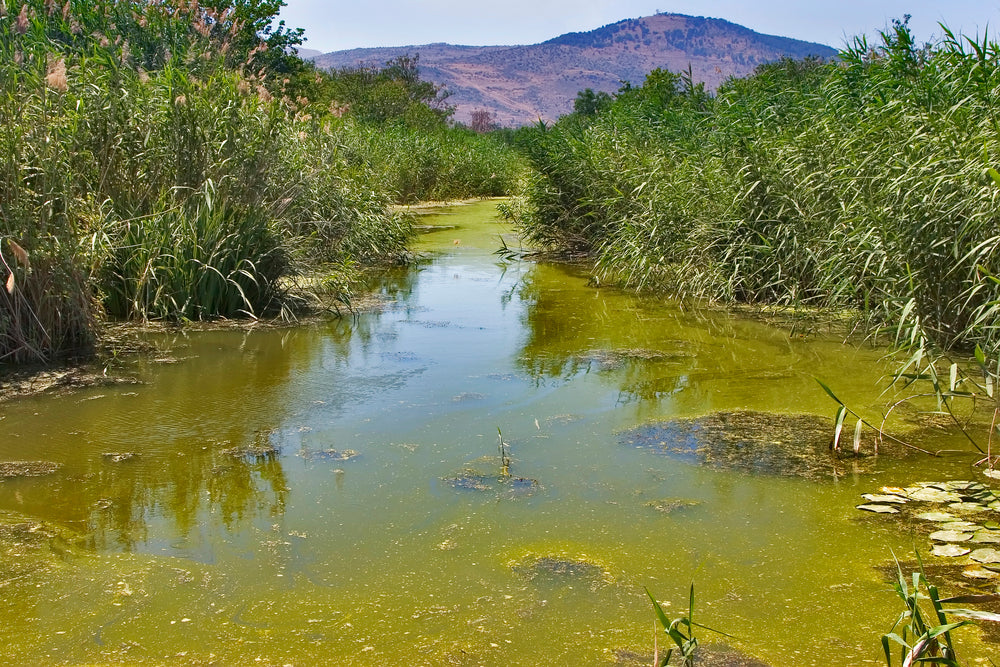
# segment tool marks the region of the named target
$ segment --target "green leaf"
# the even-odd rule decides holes
[[[993,180],[994,184],[1000,186],[1000,172],[991,167],[987,169],[987,173],[992,180]]]
[[[839,451],[839,442],[843,428],[844,421],[846,417],[847,413],[846,407],[841,403],[836,416],[836,420],[835,433],[832,447],[835,450]]]
[[[1000,623],[1000,613],[968,609],[957,609],[946,609],[945,612],[950,615],[970,619]]]
[[[658,602],[647,588],[645,588],[647,594],[653,604],[655,613],[659,621],[665,630],[671,626],[671,622],[666,616]]]
[[[835,401],[842,406],[844,405],[842,401],[837,397],[827,385],[817,378],[814,378],[828,395]]]
[[[960,621],[958,622],[952,623],[935,627],[928,630],[925,636],[930,639],[934,639],[951,631],[958,628],[969,624],[969,621]]]

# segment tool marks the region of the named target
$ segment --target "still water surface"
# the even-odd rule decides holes
[[[813,379],[820,376],[848,402],[877,411],[882,354],[717,313],[682,311],[660,301],[588,285],[585,273],[571,267],[502,260],[492,254],[506,230],[493,220],[493,202],[442,210],[423,221],[434,226],[416,245],[427,257],[415,267],[385,274],[378,289],[393,302],[382,312],[283,330],[194,332],[150,337],[162,354],[122,363],[112,372],[141,382],[6,402],[0,406],[0,460],[46,460],[63,464],[53,476],[0,481],[0,581],[0,664],[88,664],[601,665],[652,654],[653,617],[644,586],[679,613],[695,581],[699,620],[738,637],[729,644],[772,665],[880,664],[879,640],[900,610],[876,566],[926,544],[890,523],[858,514],[859,494],[917,479],[969,476],[968,461],[882,463],[873,471],[821,482],[706,468],[621,444],[619,433],[645,423],[735,409],[831,415],[834,407]],[[496,484],[498,428],[510,447],[512,473],[535,483]],[[234,456],[230,449],[272,446],[278,456]],[[990,654],[967,629],[965,657]],[[680,510],[664,513],[649,503],[681,501]]]

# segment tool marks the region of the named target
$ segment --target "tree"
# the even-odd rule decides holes
[[[579,92],[574,102],[574,112],[582,116],[594,116],[610,107],[613,99],[607,92],[595,92],[591,87]]]
[[[494,120],[493,114],[489,111],[485,109],[479,109],[472,112],[470,123],[470,128],[474,131],[481,134],[491,132],[499,127],[498,123]]]

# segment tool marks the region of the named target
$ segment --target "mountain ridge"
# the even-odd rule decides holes
[[[501,125],[521,125],[541,119],[552,120],[571,111],[577,93],[586,88],[613,93],[625,82],[640,86],[647,73],[658,67],[675,71],[691,69],[694,80],[714,89],[730,76],[746,76],[761,64],[785,57],[834,57],[838,52],[829,46],[780,36],[761,34],[743,26],[721,19],[662,13],[647,17],[625,19],[590,31],[566,33],[537,44],[477,46],[442,43],[342,50],[311,57],[319,67],[334,68],[382,64],[397,57],[418,55],[421,77],[447,88],[452,94],[448,101],[456,107],[455,119],[466,123],[475,109],[487,109]]]

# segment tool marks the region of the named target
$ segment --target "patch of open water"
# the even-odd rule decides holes
[[[881,664],[879,640],[900,613],[880,566],[897,554],[930,550],[924,538],[855,509],[862,493],[923,478],[969,478],[968,458],[865,461],[865,465],[807,466],[811,475],[762,474],[757,468],[803,457],[769,454],[764,464],[726,465],[718,450],[690,439],[717,426],[709,415],[832,415],[835,407],[813,378],[820,377],[851,405],[877,416],[883,351],[844,347],[834,340],[790,338],[785,331],[721,313],[682,310],[660,300],[587,285],[587,276],[573,267],[501,260],[492,254],[504,229],[493,220],[493,202],[483,202],[432,214],[418,248],[428,254],[416,267],[384,274],[378,288],[394,303],[382,312],[288,330],[179,333],[150,339],[179,362],[132,361],[116,372],[142,381],[5,402],[0,423],[0,461],[46,461],[45,475],[0,477],[1,662],[11,664],[427,664],[625,664],[651,654],[653,614],[644,586],[678,614],[694,581],[701,621],[736,636],[733,647],[771,665]],[[632,445],[627,434],[641,427],[658,438],[681,432],[682,457]],[[961,630],[964,658],[988,656],[975,630]],[[508,478],[501,471],[498,428],[511,458]],[[935,445],[955,447],[955,438],[941,433]],[[728,457],[747,440],[724,446]]]

